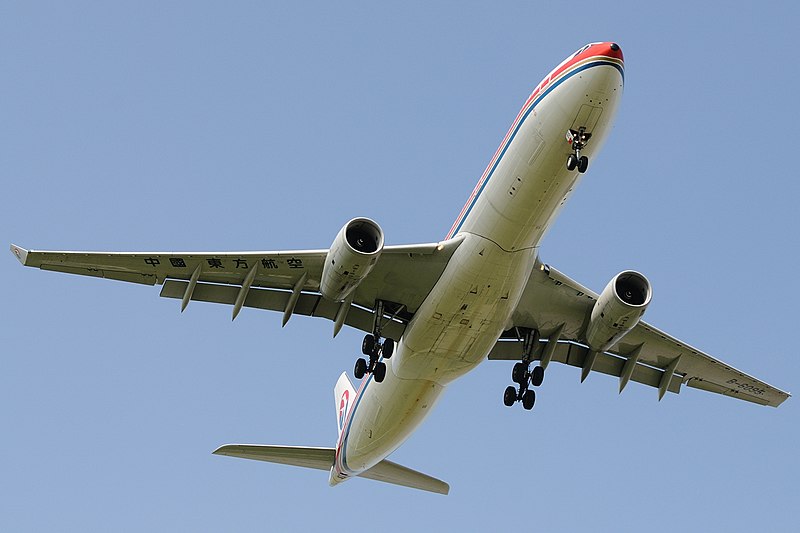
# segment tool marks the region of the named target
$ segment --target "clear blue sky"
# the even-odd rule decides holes
[[[2,177],[1,243],[44,249],[133,250],[254,250],[327,247],[345,220],[362,215],[379,220],[392,244],[441,240],[531,89],[563,58],[589,41],[617,40],[626,55],[626,88],[614,132],[542,246],[541,258],[598,291],[618,271],[631,267],[649,275],[656,294],[645,319],[706,351],[785,390],[800,394],[797,311],[798,222],[796,29],[800,14],[796,2],[725,3],[560,2],[405,2],[394,8],[362,3],[272,3],[130,2],[126,5],[98,2],[4,2],[0,8],[0,170]],[[360,334],[347,330],[331,341],[331,323],[296,317],[282,331],[279,315],[246,309],[233,324],[228,307],[194,303],[181,316],[178,301],[160,299],[155,288],[25,269],[3,251],[0,388],[0,531],[171,531],[444,530],[631,531],[789,531],[797,527],[800,425],[797,397],[775,410],[688,389],[657,402],[656,391],[633,383],[619,396],[615,379],[593,373],[581,386],[577,368],[552,366],[532,413],[501,405],[512,364],[489,361],[452,386],[425,425],[391,458],[450,482],[451,496],[441,497],[360,479],[330,490],[324,473],[210,455],[219,444],[235,442],[333,446],[336,430],[331,388],[359,353]]]

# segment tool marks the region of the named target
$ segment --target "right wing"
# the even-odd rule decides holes
[[[284,321],[293,313],[334,320],[342,305],[323,298],[319,292],[321,273],[328,250],[200,253],[193,252],[89,252],[28,250],[11,244],[11,251],[23,265],[48,270],[150,285],[163,284],[161,296],[183,300],[184,305],[193,300],[233,305],[234,318],[242,307],[260,308],[284,312]],[[387,322],[382,331],[384,336],[398,340],[408,322],[441,275],[452,254],[460,243],[458,238],[446,242],[415,245],[386,246],[372,271],[356,290],[343,324],[372,333],[373,310],[378,300],[385,302],[384,315]],[[292,301],[295,290],[298,296]]]
[[[624,387],[628,379],[659,388],[659,399],[667,392],[678,393],[683,385],[756,403],[776,407],[788,398],[789,394],[741,371],[685,343],[645,322],[640,322],[607,352],[596,355],[594,362],[589,364],[591,370],[620,377],[620,390]],[[513,317],[513,327],[539,331],[545,341],[534,356],[539,360],[545,353],[551,360],[582,368],[590,353],[584,337],[590,314],[598,294],[551,267],[537,261]],[[522,343],[516,337],[512,327],[496,345],[490,354],[489,359],[519,360],[522,356]]]

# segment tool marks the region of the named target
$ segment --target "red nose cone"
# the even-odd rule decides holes
[[[623,60],[623,54],[620,46],[616,43],[612,42],[603,43],[603,54],[612,57]]]

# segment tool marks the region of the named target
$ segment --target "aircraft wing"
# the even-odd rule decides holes
[[[150,285],[162,284],[161,297],[182,299],[182,310],[191,299],[232,305],[234,319],[243,306],[284,312],[284,324],[293,313],[335,320],[342,305],[323,298],[319,292],[321,273],[328,250],[199,253],[192,252],[90,252],[28,250],[11,244],[11,251],[23,265],[48,270]],[[385,301],[384,314],[387,322],[381,331],[384,336],[398,340],[408,322],[440,276],[460,240],[438,243],[385,247],[375,267],[356,289],[343,323],[368,332],[372,332],[374,306],[377,300]]]
[[[789,394],[730,366],[644,322],[640,322],[606,353],[598,354],[590,369],[595,371],[620,377],[620,392],[629,380],[659,388],[659,400],[667,391],[678,393],[683,385],[749,401],[754,403],[776,407],[788,398]],[[547,359],[582,368],[590,351],[585,344],[584,334],[597,294],[553,268],[537,261],[513,317],[513,328],[505,333],[489,355],[489,359],[520,360],[522,355],[522,342],[516,334],[514,328],[526,328],[539,331],[542,338],[547,340],[539,345],[533,359]]]

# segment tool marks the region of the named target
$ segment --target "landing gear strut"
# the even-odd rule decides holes
[[[531,370],[530,365],[539,340],[539,332],[535,330],[525,330],[523,341],[523,356],[522,361],[515,363],[512,372],[512,381],[518,384],[518,388],[514,386],[510,386],[505,389],[503,399],[505,405],[511,407],[515,402],[520,401],[524,409],[529,410],[533,408],[536,397],[534,390],[529,387],[537,387],[542,384],[544,377],[544,368],[541,366],[536,366]]]
[[[376,382],[380,383],[385,379],[387,367],[385,363],[379,359],[388,359],[392,356],[394,349],[394,340],[388,338],[381,340],[381,320],[383,316],[383,302],[379,300],[376,304],[374,314],[373,333],[365,335],[362,344],[362,353],[369,359],[360,358],[356,361],[354,369],[354,375],[357,379],[361,379],[368,373],[372,373]]]
[[[573,153],[568,156],[566,166],[569,171],[573,171],[577,168],[580,173],[585,173],[588,168],[588,156],[580,156],[580,152],[585,146],[593,134],[586,132],[584,127],[580,127],[578,131],[570,129],[566,134],[566,139],[572,148]]]

